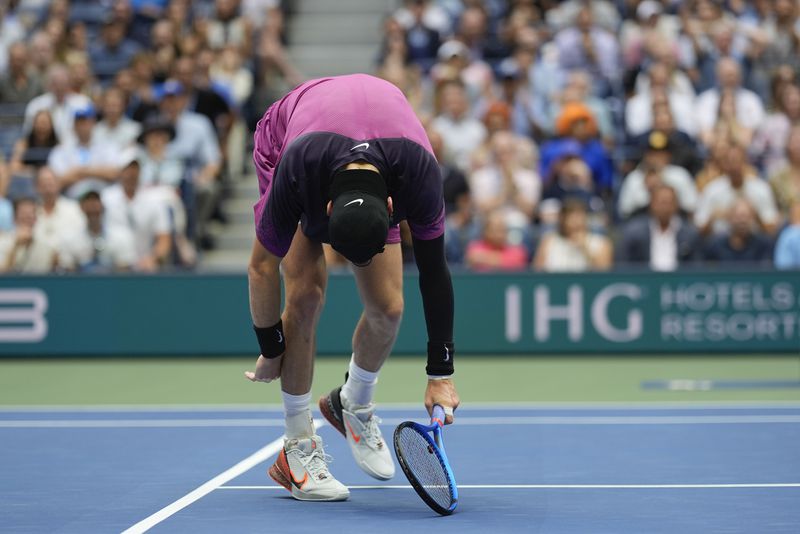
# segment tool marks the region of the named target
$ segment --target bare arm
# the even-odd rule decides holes
[[[268,327],[277,323],[280,319],[281,288],[279,267],[281,259],[266,250],[257,239],[254,243],[248,270],[249,292],[251,316],[255,327]]]
[[[59,176],[62,189],[64,189],[83,179],[92,178],[98,178],[108,182],[112,182],[116,180],[120,172],[119,168],[110,166],[79,166],[71,169],[67,172]]]
[[[26,169],[22,158],[28,146],[27,140],[23,138],[18,140],[14,145],[10,161],[9,167],[11,174],[21,174]]]
[[[465,260],[469,269],[474,269],[483,267],[496,268],[502,265],[502,253],[498,251],[488,250],[481,250],[473,248],[468,248]]]
[[[256,238],[254,242],[248,269],[249,297],[251,315],[254,326],[261,328],[271,327],[279,322],[280,318],[281,293],[280,274],[279,269],[281,258],[267,251]],[[244,375],[251,381],[269,382],[276,379],[280,376],[282,360],[282,355],[275,358],[266,358],[261,354],[257,360],[255,372],[247,371]]]
[[[533,268],[537,271],[544,271],[546,266],[549,245],[551,237],[548,235],[542,238],[536,252],[533,262]]]
[[[217,178],[221,169],[221,164],[217,162],[212,162],[205,165],[196,176],[195,180],[199,184],[203,185],[207,185],[213,183]]]
[[[607,270],[611,268],[613,263],[613,247],[610,239],[604,237],[598,250],[593,254],[587,249],[587,256],[592,269],[597,270]]]
[[[152,252],[152,254],[158,264],[162,264],[168,259],[172,244],[169,233],[164,233],[157,236]]]
[[[10,175],[9,170],[0,154],[0,197],[5,197],[6,195],[8,186],[10,182]]]

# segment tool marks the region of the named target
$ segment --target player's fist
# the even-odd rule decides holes
[[[445,424],[451,424],[454,420],[454,412],[460,402],[459,397],[452,379],[429,379],[426,390],[424,400],[425,406],[429,414],[431,413],[434,405],[441,405],[445,412]]]
[[[252,382],[264,382],[268,383],[280,377],[281,373],[282,356],[270,359],[260,356],[257,361],[255,372],[251,371],[245,371],[245,377]]]

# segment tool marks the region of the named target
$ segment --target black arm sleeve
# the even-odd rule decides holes
[[[428,335],[428,363],[426,370],[429,375],[451,375],[453,371],[453,359],[454,353],[453,342],[454,294],[449,270],[445,259],[444,244],[444,235],[431,240],[413,239],[413,247],[416,261],[419,271],[419,281]]]

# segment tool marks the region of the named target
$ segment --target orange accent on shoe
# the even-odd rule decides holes
[[[268,470],[268,474],[274,481],[287,490],[291,492],[291,485],[277,466],[278,465],[274,465]]]
[[[281,450],[275,463],[270,468],[268,471],[269,476],[280,485],[291,492],[291,484],[285,473],[288,469],[288,464],[285,456],[285,452]]]
[[[301,481],[297,481],[294,476],[292,472],[290,470],[290,475],[291,481],[296,488],[300,489],[304,486],[308,479],[308,473],[305,473],[303,478]]]
[[[345,417],[345,423],[351,434],[353,438],[356,443],[359,443],[361,439],[361,436],[354,432],[351,426]]]
[[[269,469],[268,473],[270,477],[287,490],[291,491],[291,485],[293,485],[299,489],[302,489],[308,479],[308,474],[305,472],[303,479],[299,481],[296,480],[292,472],[285,455],[285,451],[281,450],[275,464]]]

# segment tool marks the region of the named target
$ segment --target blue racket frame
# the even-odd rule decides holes
[[[444,425],[445,415],[444,410],[440,405],[435,405],[432,410],[431,423],[426,425],[411,421],[403,422],[395,431],[395,450],[400,466],[414,489],[420,496],[433,510],[442,515],[451,515],[458,504],[458,491],[455,479],[447,457],[442,436],[442,429]],[[400,430],[406,427],[411,428],[423,436],[432,449],[444,470],[448,481],[450,492],[452,496],[452,502],[449,508],[444,508],[436,503],[423,488],[412,471],[407,465],[403,456],[398,447],[397,435]]]

